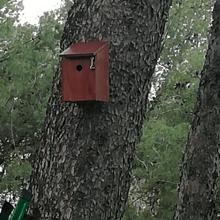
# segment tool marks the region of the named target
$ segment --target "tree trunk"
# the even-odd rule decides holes
[[[183,159],[181,182],[180,181],[177,207],[174,219],[177,220],[207,220],[215,219],[215,207],[216,187],[216,183],[219,172],[220,134],[220,0],[217,0],[213,12],[213,23],[209,45],[204,66],[202,73],[202,76],[199,88],[199,92],[195,114],[191,130],[188,139]]]
[[[129,0],[125,1],[115,0],[96,1],[92,0],[76,0],[68,15],[61,43],[61,51],[66,48],[72,43],[84,39],[88,40],[106,38],[110,43],[110,103],[89,103],[85,104],[67,103],[60,102],[60,70],[55,75],[52,93],[48,106],[44,128],[42,142],[39,148],[36,162],[31,179],[31,186],[33,194],[32,209],[43,219],[88,220],[119,220],[123,215],[128,195],[130,183],[130,176],[135,147],[139,139],[146,109],[151,77],[154,71],[160,51],[162,38],[170,4],[170,0]]]

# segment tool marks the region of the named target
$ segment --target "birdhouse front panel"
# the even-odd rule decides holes
[[[101,41],[93,41],[91,42],[81,42],[73,44],[62,53],[61,54],[62,59],[61,61],[62,93],[62,97],[63,101],[108,101],[109,97],[109,76],[108,72],[109,66],[109,62],[108,47],[107,42]]]
[[[64,58],[62,62],[62,69],[64,73],[63,75],[62,73],[62,92],[63,100],[66,101],[76,101],[95,100],[95,74],[94,70],[92,71],[89,69],[90,65],[90,61],[89,57],[80,57],[78,58]]]

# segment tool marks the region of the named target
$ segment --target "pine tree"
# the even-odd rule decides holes
[[[89,219],[100,220],[110,219],[114,220],[121,219],[125,209],[130,183],[130,174],[134,155],[135,145],[139,140],[146,110],[150,82],[161,48],[161,43],[170,4],[169,0],[153,1],[82,1],[75,1],[73,7],[70,9],[61,42],[61,50],[65,49],[72,43],[83,39],[87,40],[105,38],[110,42],[110,103],[90,103],[83,105],[72,103],[61,103],[60,98],[60,70],[55,73],[52,94],[48,105],[42,141],[38,151],[37,158],[31,181],[33,196],[32,210],[39,214],[40,219],[66,219],[85,220]]]

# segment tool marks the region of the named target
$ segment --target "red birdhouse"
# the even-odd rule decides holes
[[[81,101],[109,101],[109,61],[108,46],[107,42],[103,41],[92,41],[90,42],[81,42],[72,44],[70,47],[63,51],[60,55],[62,57],[61,64],[62,90],[62,97],[63,101],[70,101],[74,102]]]

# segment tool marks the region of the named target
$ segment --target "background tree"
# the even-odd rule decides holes
[[[134,152],[134,148],[140,137],[148,97],[150,80],[154,70],[160,51],[163,32],[169,9],[170,1],[105,1],[101,2],[95,1],[75,1],[73,6],[69,12],[61,43],[61,51],[72,43],[84,39],[89,40],[99,38],[107,38],[110,43],[110,91],[111,101],[107,103],[89,103],[80,105],[75,103],[61,103],[60,98],[60,74],[58,69],[55,75],[52,95],[49,101],[43,135],[42,142],[39,148],[35,168],[31,180],[33,196],[33,209],[39,213],[41,219],[47,218],[52,219],[121,219],[126,203],[130,182],[130,175]]]
[[[188,219],[216,219],[215,211],[217,179],[219,175],[219,149],[220,141],[219,137],[220,131],[220,118],[219,114],[220,110],[220,63],[219,65],[220,54],[220,1],[217,0],[214,7],[213,14],[213,21],[210,40],[204,66],[201,74],[201,78],[198,95],[196,109],[194,114],[194,118],[186,146],[183,160],[181,182],[180,181],[177,207],[175,215],[175,220]]]

